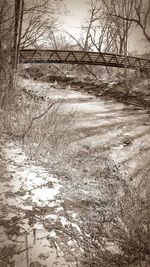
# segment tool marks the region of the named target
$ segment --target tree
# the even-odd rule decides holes
[[[17,68],[19,57],[19,52],[20,48],[27,48],[35,46],[41,44],[43,45],[43,39],[56,20],[56,13],[58,13],[54,11],[59,9],[55,7],[58,5],[58,2],[61,3],[61,0],[54,1],[46,0],[12,0],[1,0],[0,5],[0,83],[1,97],[0,102],[4,103],[5,96],[8,95],[8,89],[10,92],[13,87],[13,79],[15,71]],[[8,51],[13,51],[14,56],[12,61],[12,56]]]
[[[150,33],[149,35],[150,29],[150,0],[135,0],[133,1],[132,2],[132,11],[128,16],[124,13],[125,14],[113,14],[111,15],[118,17],[116,18],[120,18],[125,21],[133,24],[141,29],[144,36],[147,41],[150,42]]]
[[[14,54],[14,69],[16,69],[18,64],[19,56],[20,45],[21,37],[22,27],[23,17],[24,1],[25,0],[15,0],[15,4],[14,21],[14,42],[13,46]]]
[[[97,1],[90,0],[89,4],[90,4],[89,12],[90,16],[88,20],[87,18],[87,24],[89,24],[85,27],[82,27],[86,29],[86,32],[84,44],[84,50],[89,50],[91,48],[91,44],[89,44],[89,40],[91,39],[92,41],[92,31],[95,37],[96,33],[96,31],[94,30],[96,26],[97,25],[95,25],[100,15],[100,12],[101,8],[98,4],[98,1],[96,0]]]
[[[150,41],[150,0],[145,1],[143,0],[139,0],[135,1],[135,17],[127,19],[129,20],[135,24],[139,27],[140,27],[142,31],[144,36],[149,43]]]
[[[130,17],[133,17],[135,0],[118,0],[114,2],[113,0],[108,0],[110,1],[103,0],[104,5],[106,9],[106,12],[110,25],[112,24],[116,31],[116,35],[119,48],[119,54],[124,54],[124,72],[125,86],[128,93],[129,87],[128,89],[127,64],[128,46],[128,41],[129,35],[134,26],[132,22],[131,20],[130,22]],[[126,18],[126,19],[123,18],[127,17]]]
[[[129,34],[132,28],[132,22],[126,21],[121,18],[125,16],[128,18],[133,15],[133,10],[134,0],[126,0],[128,1],[122,0],[118,0],[114,2],[113,0],[108,0],[110,1],[103,0],[103,3],[105,7],[105,15],[112,31],[115,31],[115,35],[117,42],[118,49],[118,53],[121,54],[125,53],[125,50],[127,45]]]
[[[54,28],[55,23],[57,20],[57,15],[58,5],[59,3],[59,8],[60,12],[61,12],[63,8],[62,1],[60,0],[55,1],[45,0],[35,0],[31,1],[27,0],[25,2],[23,14],[23,24],[21,40],[21,48],[27,48],[37,46],[35,47],[42,45],[43,47],[46,39],[47,41],[49,34],[49,32],[53,30]]]
[[[13,45],[14,27],[14,2],[13,2],[9,0],[2,0],[0,3],[0,108],[5,108],[8,97],[6,97],[8,94],[8,88],[10,92],[12,88],[12,76],[13,78],[12,69],[12,65],[10,64],[10,60],[9,53],[6,53],[7,48],[8,50],[12,49]]]
[[[9,0],[2,0],[0,3],[0,47],[1,49],[5,47],[6,48],[12,48],[13,33],[14,21],[14,3]]]

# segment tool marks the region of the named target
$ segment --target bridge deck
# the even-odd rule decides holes
[[[124,68],[124,56],[122,55],[106,53],[91,52],[79,51],[57,50],[38,50],[31,49],[27,50],[22,50],[20,51],[20,55],[19,62],[22,63],[63,63],[68,64],[97,65],[113,67]],[[145,59],[136,57],[132,57],[128,56],[127,59],[127,68],[135,68],[146,69],[150,69],[150,59]]]

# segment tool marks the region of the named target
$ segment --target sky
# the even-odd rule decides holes
[[[80,34],[81,28],[80,30],[81,25],[85,22],[85,18],[87,17],[88,11],[88,7],[87,0],[64,0],[64,4],[65,4],[68,11],[68,14],[63,17],[64,20],[62,26],[61,24],[62,29],[69,32],[70,33],[74,34],[76,38],[77,37],[81,35]]]
[[[64,4],[65,4],[67,9],[69,12],[63,18],[63,20],[61,26],[62,30],[66,31],[73,35],[78,39],[79,39],[81,33],[80,31],[81,29],[80,28],[85,21],[85,19],[88,15],[88,7],[87,0],[64,0]],[[137,53],[141,53],[150,51],[150,46],[145,42],[141,41],[143,38],[141,30],[135,30],[133,34],[131,36],[129,40],[128,49],[129,51]]]

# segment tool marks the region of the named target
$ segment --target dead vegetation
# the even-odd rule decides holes
[[[64,202],[64,210],[68,216],[68,220],[72,220],[67,212],[67,208],[71,207],[78,212],[80,217],[79,226],[81,230],[81,234],[69,227],[63,228],[59,226],[57,230],[61,231],[61,236],[71,236],[76,242],[81,253],[71,256],[76,258],[78,254],[77,262],[79,266],[98,267],[98,266],[107,267],[142,267],[147,267],[150,265],[148,256],[149,252],[149,222],[149,189],[144,184],[145,178],[142,182],[142,186],[135,188],[130,183],[129,178],[123,175],[120,170],[102,148],[90,149],[87,145],[78,151],[69,149],[67,143],[71,141],[72,135],[70,128],[73,122],[74,114],[64,115],[59,112],[61,103],[53,103],[41,98],[38,101],[33,94],[28,94],[25,89],[22,93],[18,84],[15,92],[16,98],[13,99],[13,105],[8,106],[10,112],[7,121],[4,117],[4,127],[2,131],[8,134],[15,139],[22,141],[31,158],[41,161],[58,174],[61,178],[65,189],[62,193],[62,199]],[[47,230],[52,225],[47,225]],[[10,256],[12,250],[10,247]],[[144,191],[140,190],[144,187]],[[3,257],[2,262],[4,263]]]
[[[91,149],[86,145],[80,150],[72,150],[68,145],[71,141],[74,133],[71,129],[75,114],[73,113],[66,115],[60,112],[61,105],[63,98],[58,102],[52,102],[40,96],[37,98],[31,90],[30,94],[26,89],[22,90],[21,85],[16,78],[13,82],[13,90],[8,93],[6,89],[11,84],[3,82],[5,89],[5,96],[3,95],[5,102],[1,101],[1,132],[22,143],[31,159],[35,159],[39,162],[43,162],[53,172],[58,174],[64,186],[64,190],[61,197],[64,203],[64,212],[66,212],[69,221],[73,221],[67,211],[71,208],[78,212],[80,218],[78,222],[81,232],[73,231],[72,227],[60,227],[60,224],[54,225],[62,236],[68,236],[72,238],[76,241],[78,249],[77,254],[70,256],[76,258],[79,266],[96,267],[100,266],[103,267],[146,267],[150,266],[148,254],[150,245],[148,237],[150,233],[149,222],[149,188],[146,184],[147,177],[143,179],[142,183],[138,188],[134,188],[131,183],[129,177],[124,176],[108,155],[106,151],[100,147],[95,149]],[[3,264],[7,264],[11,263],[11,255],[17,253],[12,247],[4,247],[1,251],[1,260]],[[93,81],[90,79],[88,90],[93,91]],[[44,221],[48,231],[52,226]],[[34,221],[35,210],[30,216]],[[67,247],[64,252],[71,254]],[[84,81],[80,87],[84,88]],[[5,255],[9,256],[6,262]],[[139,84],[142,88],[142,80]],[[66,241],[68,239],[64,239],[64,246]],[[99,87],[95,84],[95,88]],[[113,86],[109,90],[113,90]],[[42,210],[39,210],[40,215]]]
[[[128,178],[123,175],[119,169],[109,158],[105,158],[103,153],[98,155],[98,152],[89,151],[88,153],[80,154],[78,166],[78,176],[72,176],[71,182],[65,183],[67,190],[66,211],[68,207],[72,207],[79,213],[79,221],[78,225],[81,231],[80,235],[75,232],[72,232],[72,237],[76,242],[82,253],[79,266],[88,266],[95,267],[99,266],[106,267],[121,267],[139,267],[143,266],[146,267],[150,266],[149,256],[150,250],[149,236],[150,232],[149,223],[150,206],[149,199],[150,187],[148,186],[149,174],[143,177],[141,183],[136,187],[133,186]]]
[[[76,258],[79,266],[84,266],[121,267],[146,267],[150,266],[149,257],[149,253],[150,245],[148,237],[150,233],[149,222],[150,205],[149,200],[149,187],[148,185],[149,177],[148,173],[137,187],[134,187],[128,179],[108,156],[104,156],[105,153],[96,149],[92,150],[86,148],[78,153],[73,153],[68,165],[65,156],[57,169],[64,187],[61,197],[64,209],[63,214],[68,221],[74,223],[75,221],[70,215],[70,211],[73,210],[79,215],[77,220],[80,231],[74,230],[71,223],[63,227],[59,223],[55,229],[62,237],[61,247],[68,257]],[[76,248],[73,252],[68,250],[66,246],[66,237],[70,237],[74,244],[74,248]],[[52,226],[47,224],[48,230]]]
[[[108,206],[101,210],[101,213],[90,216],[88,215],[82,218],[84,219],[82,228],[83,232],[83,239],[79,241],[80,245],[84,250],[82,261],[83,262],[82,266],[108,266],[117,266],[115,267],[124,266],[150,266],[149,257],[149,241],[147,238],[149,234],[149,221],[148,216],[149,210],[148,206],[149,204],[147,200],[141,201],[138,195],[130,196],[126,193],[126,200],[125,204],[121,198],[113,209]]]
[[[150,82],[149,77],[149,73],[140,73],[139,70],[128,70],[128,93],[127,93],[125,85],[124,75],[123,70],[111,69],[108,74],[104,68],[96,67],[93,68],[92,71],[94,73],[95,77],[87,72],[83,67],[77,66],[72,70],[65,66],[63,66],[63,71],[64,75],[52,66],[47,66],[43,68],[39,63],[39,66],[29,67],[21,71],[21,76],[27,78],[31,77],[36,80],[40,80],[46,82],[52,82],[56,81],[65,84],[69,84],[74,87],[74,89],[87,92],[97,97],[110,97],[127,104],[132,104],[148,108],[150,107],[150,92],[149,88]]]
[[[149,266],[149,248],[150,246],[149,241],[147,238],[149,235],[149,203],[148,199],[141,200],[136,192],[127,192],[123,198],[118,199],[118,202],[112,210],[111,204],[103,209],[101,212],[101,216],[96,215],[93,222],[93,218],[88,219],[89,223],[85,223],[84,231],[83,242],[81,240],[81,246],[85,249],[85,253],[83,256],[83,266]],[[91,236],[90,241],[87,237],[88,233]]]
[[[70,149],[67,144],[71,142],[74,133],[70,129],[74,119],[74,112],[66,116],[60,112],[61,103],[50,102],[42,97],[36,98],[34,94],[21,90],[21,86],[18,82],[18,78],[11,65],[5,57],[3,48],[0,44],[0,62],[2,63],[0,67],[0,135],[5,134],[16,141],[21,142],[26,150],[31,159],[35,159],[39,162],[43,162],[50,170],[58,174],[64,186],[64,190],[61,197],[64,205],[64,214],[72,221],[68,212],[70,208],[78,212],[80,218],[78,222],[81,232],[74,231],[71,226],[62,228],[59,224],[54,224],[45,220],[43,225],[49,230],[56,228],[61,232],[61,237],[68,236],[75,240],[81,253],[78,254],[72,253],[72,257],[77,258],[78,266],[97,267],[149,267],[150,241],[149,242],[150,231],[149,216],[150,212],[149,193],[149,186],[148,184],[149,174],[141,179],[141,184],[135,189],[131,183],[130,179],[122,174],[118,166],[112,161],[101,147],[92,150],[86,146],[82,149],[77,151]],[[58,81],[69,83],[96,96],[104,95],[108,95],[124,101],[123,80],[122,73],[119,72],[117,81],[108,87],[108,83],[89,79],[87,73],[85,80],[67,78],[63,76]],[[149,81],[143,85],[143,80],[137,76],[133,76],[129,81],[131,89],[128,95],[139,103],[149,107]],[[0,265],[5,266],[16,266],[11,257],[21,252],[16,249],[16,246],[8,245],[0,248]],[[49,212],[49,208],[46,206],[45,210],[38,208],[26,212],[26,217],[31,225],[34,225],[35,218]],[[14,220],[8,221],[6,227],[6,233],[18,235],[20,229],[16,226],[17,215]],[[33,67],[28,73],[24,73],[30,78],[30,73],[37,79],[46,80],[52,80],[46,75],[41,74],[41,69],[36,69],[35,74]],[[0,174],[1,182],[6,183],[6,165],[1,166]],[[24,194],[24,190],[14,193],[10,190],[5,194],[8,198],[14,194],[19,195]],[[26,240],[26,249],[27,266],[29,266],[28,257],[28,245]],[[30,263],[30,266],[38,266],[37,261]],[[52,78],[55,82],[55,75],[58,69],[54,67],[55,71]],[[5,225],[5,221],[1,220],[1,225]],[[66,246],[66,239],[64,239],[64,246]],[[67,251],[68,255],[72,251]],[[4,214],[6,209],[4,205]],[[17,209],[15,206],[15,213]]]

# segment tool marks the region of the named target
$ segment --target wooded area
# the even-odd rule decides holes
[[[0,7],[0,166],[0,267],[62,267],[150,267],[150,196],[150,164],[150,127],[150,55],[144,48],[150,44],[150,0],[88,0],[86,18],[80,28],[80,36],[76,35],[72,32],[63,30],[63,19],[70,12],[67,8],[67,0],[0,0]],[[129,48],[129,44],[135,31],[142,38],[143,54],[134,54]]]

